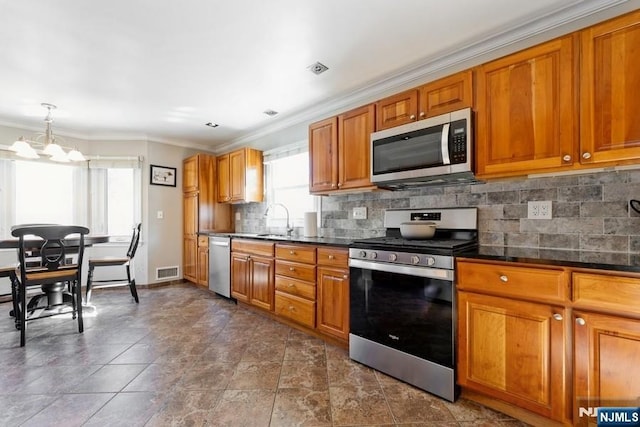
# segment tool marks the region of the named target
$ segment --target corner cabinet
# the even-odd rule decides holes
[[[221,203],[238,203],[263,202],[263,157],[261,151],[248,148],[244,148],[222,155],[217,158],[217,163],[218,195],[217,200]]]
[[[462,386],[505,401],[560,422],[568,422],[570,416],[568,366],[567,360],[568,348],[568,312],[563,305],[568,299],[569,273],[562,269],[533,268],[503,263],[483,263],[471,261],[458,261],[458,383]]]
[[[577,37],[569,35],[519,52],[477,67],[476,149],[477,177],[485,178],[521,175],[571,166],[575,162],[577,141]]]
[[[359,189],[366,190],[375,189],[370,180],[370,135],[375,129],[375,106],[371,104],[313,124],[309,126],[310,181],[310,192],[314,194],[325,194],[339,191]]]
[[[638,52],[640,48],[640,10],[589,28],[581,32],[581,79],[580,92],[581,120],[580,157],[583,164],[597,164],[611,162],[619,163],[640,158],[640,122],[637,115],[640,110],[640,98],[638,94],[640,87],[640,56]]]
[[[205,154],[198,154],[183,160],[183,277],[187,280],[205,287],[208,287],[208,244],[206,236],[198,236],[198,232],[225,232],[233,230],[231,206],[216,203],[215,157]]]

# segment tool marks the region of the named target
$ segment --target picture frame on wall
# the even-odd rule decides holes
[[[177,175],[177,169],[175,168],[155,165],[150,165],[150,184],[163,186],[176,187]]]

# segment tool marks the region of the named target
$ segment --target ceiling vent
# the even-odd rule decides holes
[[[318,75],[328,70],[328,67],[318,61],[307,68],[313,73],[317,75]]]
[[[272,117],[278,114],[278,112],[270,109],[268,109],[262,112],[267,115]]]
[[[205,124],[207,126],[213,128],[215,128],[219,126],[219,124],[210,122],[209,122]]]

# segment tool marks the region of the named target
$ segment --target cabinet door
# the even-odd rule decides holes
[[[198,216],[199,212],[198,208],[199,200],[197,192],[183,193],[183,234],[186,236],[192,236],[194,239],[198,230]]]
[[[638,406],[640,393],[640,341],[640,321],[613,316],[609,316],[584,312],[574,312],[574,335],[575,347],[574,356],[575,394],[576,398],[574,416],[577,424],[580,418],[578,412],[579,407],[618,406]]]
[[[198,261],[197,266],[197,283],[202,286],[208,287],[209,265],[209,253],[208,248],[199,246],[197,250],[197,257]]]
[[[376,131],[378,131],[409,123],[417,120],[418,110],[418,90],[413,89],[389,97],[381,100],[376,103]]]
[[[576,138],[577,116],[575,78],[577,74],[574,52],[575,37],[566,36],[483,65],[477,68],[478,96],[476,121],[477,125],[477,176],[482,177],[495,177],[519,175],[571,166],[574,161],[577,144]]]
[[[339,171],[337,184],[339,189],[351,189],[371,186],[370,177],[370,134],[374,132],[375,118],[375,105],[368,105],[343,114],[338,117],[338,165]]]
[[[245,150],[238,150],[229,154],[230,176],[230,195],[232,201],[243,201],[245,197]]]
[[[230,154],[226,154],[221,156],[217,157],[217,176],[218,182],[217,195],[217,199],[219,203],[228,202],[231,200],[230,168],[229,155]]]
[[[309,156],[310,166],[309,170],[310,192],[322,192],[337,189],[338,175],[338,125],[336,116],[310,125],[309,130]]]
[[[565,402],[567,398],[565,353],[566,349],[565,314],[563,309],[545,305],[463,292],[459,292],[458,317],[458,380],[459,384],[559,421],[567,419]]]
[[[640,98],[638,94],[640,87],[640,56],[638,52],[640,44],[640,11],[635,12],[590,28],[581,33],[581,153],[581,162],[586,163],[613,162],[640,158],[640,121],[637,116],[640,109]]]
[[[425,85],[419,88],[419,113],[418,118],[421,119],[451,112],[457,110],[473,106],[472,76],[473,74],[471,70],[467,70]]]
[[[251,280],[250,273],[250,259],[248,255],[232,252],[231,257],[231,295],[239,301],[249,303],[250,299]]]
[[[190,237],[185,234],[183,241],[183,278],[194,283],[197,283],[197,264],[198,260],[197,247],[197,240],[196,236]]]
[[[251,256],[251,290],[250,303],[254,305],[270,311],[274,311],[274,259],[255,256]]]
[[[183,160],[183,192],[189,192],[198,190],[198,156],[197,155],[189,157]]]
[[[341,269],[322,267],[318,267],[317,280],[317,328],[322,332],[332,335],[341,339],[347,340],[349,332],[349,274],[347,269]]]

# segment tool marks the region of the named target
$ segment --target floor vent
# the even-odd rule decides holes
[[[175,279],[179,277],[179,267],[177,266],[174,266],[170,267],[165,267],[157,268],[156,271],[156,280],[173,279]]]

